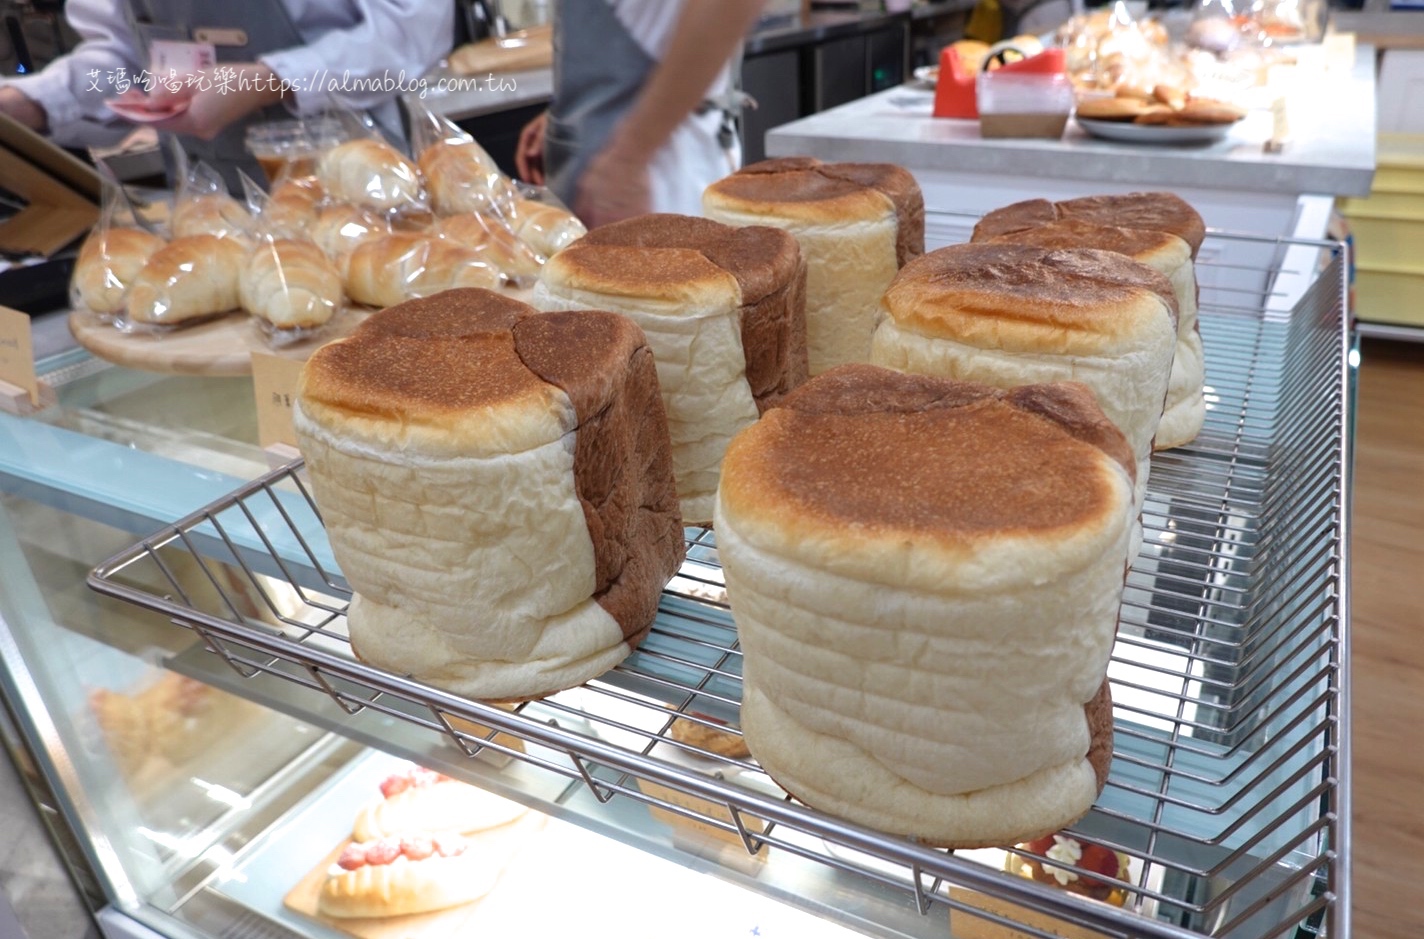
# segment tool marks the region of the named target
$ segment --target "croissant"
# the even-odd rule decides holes
[[[340,274],[322,251],[310,242],[281,239],[260,246],[248,260],[239,280],[239,295],[242,308],[279,329],[313,328],[329,321],[341,304],[343,296]]]
[[[266,205],[262,211],[260,219],[265,232],[275,238],[310,239],[312,229],[317,219],[324,194],[319,184],[313,178],[281,182],[273,187]]]
[[[335,265],[344,278],[350,255],[361,243],[379,238],[390,233],[391,227],[387,219],[369,210],[349,205],[331,205],[320,210],[308,234],[311,239]]]
[[[496,289],[502,285],[503,279],[499,270],[485,261],[478,252],[446,240],[410,233],[395,233],[362,244],[351,254],[346,281],[347,294],[355,301],[374,307],[385,308],[413,298],[428,296],[456,287],[477,287]]]
[[[439,235],[447,240],[476,252],[518,285],[530,285],[538,278],[542,265],[540,257],[514,234],[500,219],[476,214],[461,214],[442,219],[438,227]]]
[[[230,196],[220,192],[180,199],[173,209],[172,228],[175,238],[206,234],[222,237],[244,237],[251,233],[253,219],[246,208]]]
[[[437,214],[446,215],[474,212],[492,212],[506,214],[519,195],[512,182],[502,174],[486,152],[477,143],[470,142],[441,142],[427,148],[421,156],[419,165],[431,198],[431,204]]]
[[[75,305],[102,314],[114,314],[122,311],[127,290],[151,256],[166,244],[163,239],[144,230],[133,228],[95,229],[85,240],[76,259],[72,282]]]
[[[331,198],[383,211],[400,207],[424,199],[418,168],[387,142],[375,139],[360,139],[342,143],[324,153],[317,164],[317,178]]]
[[[515,204],[511,221],[515,233],[536,252],[546,259],[587,233],[587,229],[576,216],[559,208],[527,199],[521,199]]]
[[[248,249],[234,239],[204,234],[174,240],[151,256],[132,284],[127,299],[128,318],[134,322],[159,325],[175,325],[191,319],[234,310],[239,306],[238,292],[240,275],[248,254]]]

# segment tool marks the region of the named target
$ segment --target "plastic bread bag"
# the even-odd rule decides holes
[[[261,167],[269,185],[274,188],[285,181],[315,180],[317,161],[323,153],[349,140],[371,137],[373,130],[371,124],[353,113],[341,111],[312,114],[285,120],[266,121],[250,125],[245,132],[245,146]]]
[[[174,238],[149,257],[130,285],[125,301],[125,315],[114,324],[130,332],[162,333],[198,324],[237,310],[240,306],[238,292],[240,275],[251,251],[251,242],[245,238],[223,237],[205,233]]]
[[[417,156],[419,168],[430,196],[431,207],[439,216],[478,213],[507,217],[519,195],[514,181],[504,174],[485,150],[468,134],[444,117],[433,113],[418,102],[410,109],[412,149]]]
[[[392,233],[390,217],[369,209],[343,203],[328,203],[319,208],[309,233],[310,238],[334,265],[344,281],[352,253],[364,243],[382,238]]]
[[[429,296],[450,289],[465,287],[475,287],[497,290],[504,286],[505,279],[501,271],[475,251],[447,239],[414,233],[393,233],[362,243],[352,252],[347,268],[345,282],[348,296],[355,302],[381,309],[415,298]]]
[[[339,117],[352,132],[353,137],[328,149],[317,157],[315,175],[329,199],[385,213],[428,209],[428,201],[417,165],[384,138],[373,125],[345,112],[338,112]]]
[[[521,195],[514,203],[505,220],[511,228],[534,252],[547,259],[583,236],[588,231],[583,223],[559,201],[549,189],[520,183],[517,187]]]
[[[326,198],[324,191],[314,177],[292,177],[282,179],[272,185],[270,192],[264,191],[260,185],[239,171],[247,207],[255,221],[255,230],[259,237],[313,240],[312,232]]]
[[[436,225],[436,234],[441,238],[474,252],[482,259],[503,273],[511,285],[522,288],[532,287],[538,279],[545,258],[518,237],[510,226],[500,218],[491,215],[475,213],[465,213],[441,218]]]
[[[280,192],[268,197],[255,182],[243,174],[242,180],[249,204],[256,208],[257,232],[254,248],[247,258],[239,274],[238,293],[241,306],[252,318],[270,346],[278,347],[319,334],[344,306],[345,297],[340,273],[335,265],[303,230],[298,237],[291,237],[287,218],[271,214]]]
[[[243,204],[228,194],[226,185],[217,170],[202,161],[195,162],[180,176],[171,216],[172,236],[179,238],[201,235],[211,235],[222,238],[250,238],[253,232],[252,216]]]
[[[102,199],[99,220],[81,245],[71,277],[69,295],[71,310],[88,310],[110,324],[122,318],[129,288],[152,256],[167,244],[165,234],[146,220],[142,212],[132,204],[125,189],[101,163]]]

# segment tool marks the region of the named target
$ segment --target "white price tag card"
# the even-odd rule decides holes
[[[216,65],[216,54],[214,45],[209,43],[156,40],[150,44],[150,73],[158,78],[181,77],[209,70]]]
[[[9,385],[28,395],[31,406],[39,407],[41,402],[41,386],[35,370],[30,317],[25,313],[0,305],[0,383]]]
[[[264,448],[276,445],[298,446],[293,424],[292,409],[296,395],[299,375],[304,364],[301,360],[257,352],[252,353],[252,369],[258,424],[259,445]]]

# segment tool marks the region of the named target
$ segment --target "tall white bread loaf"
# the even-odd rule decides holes
[[[1104,678],[1115,634],[1132,518],[1132,456],[1125,440],[1079,383],[1001,389],[863,366],[843,366],[808,382],[735,439],[725,458],[715,524],[732,610],[744,651],[743,732],[754,756],[778,783],[809,805],[871,827],[952,848],[1019,842],[1066,827],[1088,811],[1105,781],[1111,750],[1110,704]]]
[[[905,266],[883,298],[885,314],[873,335],[873,363],[907,372],[980,382],[1002,388],[1064,380],[1080,381],[1092,389],[1102,410],[1125,434],[1137,461],[1136,504],[1143,503],[1153,441],[1162,417],[1176,346],[1176,303],[1170,282],[1160,273],[1121,254],[1089,249],[1054,250],[1019,244],[973,243],[940,248]]]
[[[702,525],[710,521],[722,454],[730,438],[806,377],[804,298],[805,269],[795,239],[783,230],[761,226],[736,228],[705,219],[657,213],[598,228],[548,260],[535,287],[533,304],[543,310],[607,309],[628,316],[642,328],[654,356],[670,432],[674,470],[684,522]]]
[[[127,316],[131,321],[147,325],[173,326],[195,319],[232,311],[239,307],[239,280],[248,255],[248,248],[236,239],[211,235],[198,235],[175,239],[153,254],[135,278],[126,300]]]
[[[303,368],[293,420],[335,556],[355,594],[347,616],[353,649],[366,662],[470,697],[522,701],[571,687],[602,673],[626,656],[650,629],[662,588],[681,562],[684,545],[673,485],[666,426],[651,353],[634,323],[608,312],[543,313],[488,290],[453,290],[373,314],[351,337],[319,348]]]
[[[71,285],[75,303],[98,314],[115,314],[122,311],[128,289],[151,257],[165,245],[164,239],[141,229],[121,227],[95,229],[85,240],[76,259]]]
[[[1089,197],[1052,203],[1040,199],[1021,202],[990,212],[976,225],[973,241],[1006,240],[1052,248],[1082,247],[1118,251],[1160,271],[1171,281],[1178,305],[1178,347],[1164,412],[1173,416],[1165,419],[1153,445],[1158,451],[1191,443],[1204,423],[1203,370],[1199,330],[1197,325],[1198,289],[1194,262],[1206,233],[1201,215],[1172,193],[1152,192]]]
[[[906,170],[889,164],[822,163],[810,158],[784,158],[755,163],[709,186],[703,196],[704,213],[711,219],[735,225],[765,225],[782,228],[796,236],[808,268],[806,299],[809,374],[816,375],[839,364],[868,361],[870,340],[880,297],[900,267],[924,251],[924,202],[918,184]]]

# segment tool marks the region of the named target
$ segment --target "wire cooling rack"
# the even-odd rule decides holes
[[[1348,796],[1345,688],[1349,374],[1344,247],[1212,233],[1199,259],[1209,413],[1195,443],[1153,457],[1145,516],[1146,541],[1128,576],[1111,669],[1116,738],[1111,775],[1099,802],[1072,834],[1118,853],[1126,873],[1104,880],[1113,900],[1101,903],[1004,870],[1028,860],[1050,860],[1024,851],[952,853],[846,823],[791,800],[748,757],[736,755],[741,659],[712,531],[688,530],[687,562],[666,590],[651,636],[623,664],[583,687],[509,710],[460,698],[356,661],[346,638],[344,612],[351,593],[336,568],[299,463],[279,469],[157,533],[94,570],[92,588],[156,611],[193,630],[243,677],[276,676],[329,696],[350,713],[371,709],[443,733],[471,756],[491,750],[585,783],[598,800],[634,799],[764,858],[784,851],[907,893],[923,914],[947,907],[954,936],[1056,936],[1068,925],[1120,937],[1348,935]],[[1319,271],[1281,269],[1291,256],[1330,259]],[[1282,285],[1290,277],[1307,285],[1294,303],[1282,303]],[[717,731],[722,751],[680,730]],[[1090,872],[1055,859],[1053,866],[1086,877]]]

